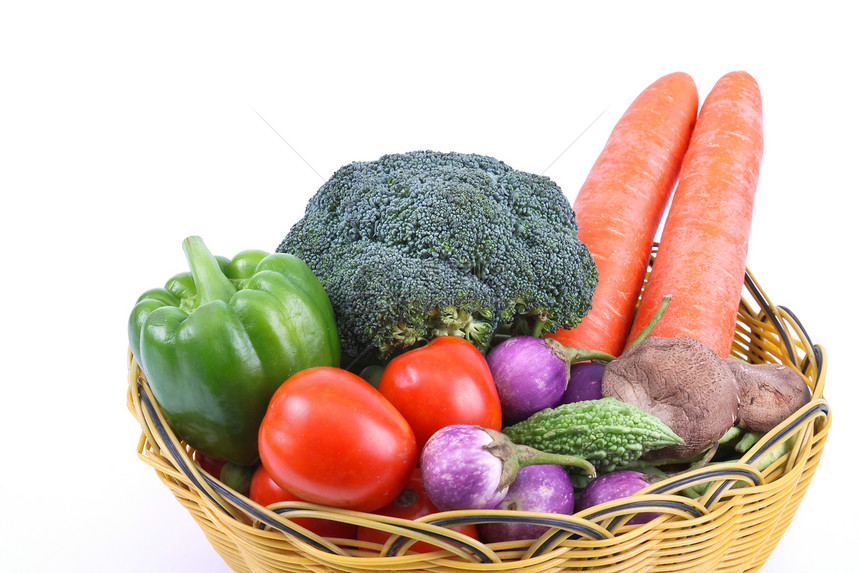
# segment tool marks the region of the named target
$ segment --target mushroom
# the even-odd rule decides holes
[[[730,359],[726,360],[738,383],[740,403],[738,425],[751,431],[765,433],[782,422],[789,415],[807,403],[811,398],[809,388],[799,374],[788,366],[773,363],[752,365],[739,360]]]
[[[802,376],[789,367],[770,364],[751,365],[731,358],[722,358],[708,346],[692,338],[648,336],[630,347],[619,357],[606,365],[602,379],[602,394],[634,405],[657,417],[684,440],[683,444],[649,452],[648,457],[653,460],[680,459],[692,457],[712,446],[734,425],[758,432],[769,431],[810,399],[809,390]]]

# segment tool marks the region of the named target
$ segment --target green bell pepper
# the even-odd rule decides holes
[[[177,434],[194,448],[211,457],[246,466],[258,459],[257,440],[258,429],[274,391],[291,375],[310,366],[340,366],[340,344],[331,303],[320,282],[305,263],[295,256],[254,250],[240,252],[232,260],[213,256],[199,237],[189,237],[182,243],[191,271],[173,276],[163,288],[151,289],[140,296],[129,317],[128,328],[130,347],[158,402]]]

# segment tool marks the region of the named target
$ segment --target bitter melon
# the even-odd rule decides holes
[[[656,417],[643,411],[636,406],[622,402],[611,396],[597,400],[579,401],[541,410],[525,420],[504,428],[503,432],[515,442],[546,452],[579,456],[591,462],[599,472],[607,472],[622,468],[651,450],[683,443],[682,439]]]

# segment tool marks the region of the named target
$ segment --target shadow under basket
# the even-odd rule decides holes
[[[827,359],[824,349],[812,343],[804,328],[788,309],[772,305],[749,271],[738,314],[732,356],[750,363],[780,363],[794,367],[803,375],[812,391],[812,401],[759,440],[739,461],[713,464],[652,484],[638,494],[567,515],[506,511],[454,511],[438,513],[415,522],[291,501],[263,508],[205,473],[192,459],[193,449],[178,439],[167,422],[133,356],[129,352],[128,407],[143,427],[137,452],[198,523],[216,551],[236,572],[320,572],[417,571],[462,572],[491,571],[545,572],[568,570],[596,572],[740,572],[760,569],[790,523],[817,467],[831,422],[830,409],[823,395]],[[514,521],[544,524],[550,528],[538,540],[485,544],[448,528],[459,524]],[[385,544],[320,537],[293,522],[299,517],[315,517],[380,529],[390,534]],[[628,518],[641,511],[660,511],[662,515],[642,525],[627,525]],[[429,541],[441,549],[428,554],[409,551],[414,541]],[[692,485],[705,493],[695,497],[680,494]]]

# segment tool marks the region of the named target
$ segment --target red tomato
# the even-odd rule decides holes
[[[406,486],[393,502],[372,513],[406,519],[416,519],[439,511],[426,494],[420,468],[416,468]],[[358,540],[384,544],[391,534],[378,529],[366,527],[358,527]],[[410,546],[410,550],[421,553],[437,551],[441,548],[419,540]],[[467,524],[450,528],[473,538],[478,539],[477,525]]]
[[[387,399],[363,379],[345,370],[332,367],[315,367],[300,371],[284,382],[272,397],[259,431],[259,446],[261,461],[274,481],[281,487],[309,502],[361,511],[373,511],[391,502],[403,488],[417,464],[418,452],[413,432],[404,418]]]
[[[276,503],[288,501],[302,501],[299,497],[283,489],[273,481],[262,465],[255,470],[251,480],[249,495],[250,499],[261,505],[266,506]],[[324,537],[333,537],[351,539],[355,539],[357,534],[357,527],[353,524],[312,517],[290,519],[296,524]]]
[[[407,352],[392,359],[384,369],[378,387],[379,391],[402,413],[414,431],[420,451],[433,433],[445,426],[453,424],[472,424],[501,431],[502,415],[500,401],[491,372],[484,357],[476,347],[462,338],[451,336],[442,336],[434,339],[425,346]]]
[[[220,480],[221,470],[227,462],[225,461],[215,459],[205,455],[200,452],[195,450],[193,456],[194,461],[205,471],[215,478]]]

